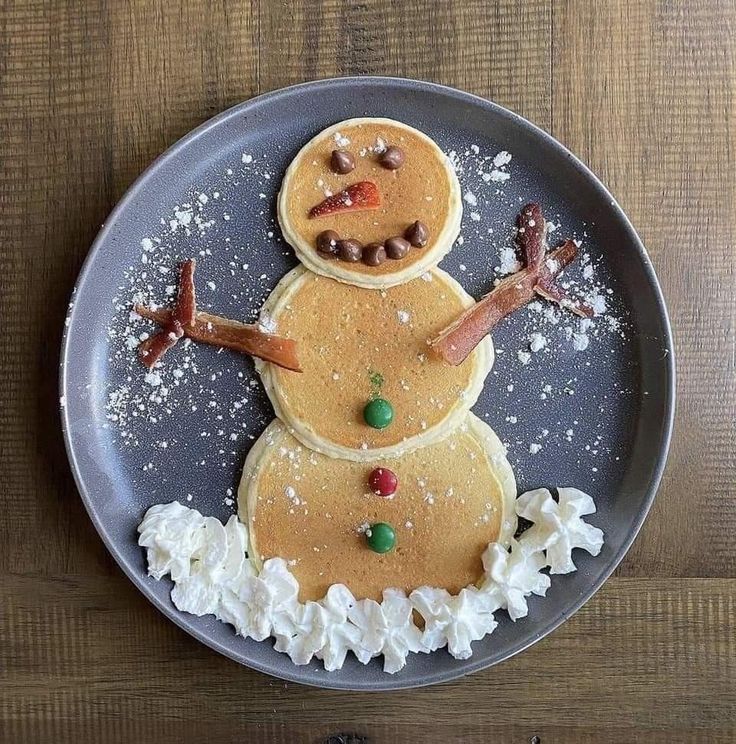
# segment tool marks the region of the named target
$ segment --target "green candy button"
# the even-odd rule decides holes
[[[374,398],[365,405],[363,412],[364,419],[367,425],[376,429],[383,429],[390,425],[394,416],[393,406],[388,401],[383,398]]]
[[[366,536],[368,547],[376,553],[386,553],[394,549],[396,542],[396,536],[393,527],[386,523],[375,523],[365,532]]]

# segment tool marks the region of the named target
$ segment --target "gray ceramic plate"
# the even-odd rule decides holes
[[[346,78],[305,84],[258,97],[224,112],[179,141],[144,173],[121,200],[97,238],[78,281],[68,317],[61,366],[62,413],[69,456],[78,487],[95,526],[120,566],[156,607],[198,639],[241,664],[290,680],[327,687],[371,690],[410,687],[449,680],[502,661],[543,637],[578,609],[614,570],[636,535],[653,500],[665,462],[673,413],[674,362],[666,308],[644,248],[624,213],[594,175],[555,140],[515,114],[472,95],[428,83],[386,78]],[[488,290],[501,246],[511,245],[511,225],[522,201],[538,200],[563,234],[580,237],[613,320],[598,319],[586,351],[574,350],[574,320],[564,318],[556,326],[537,311],[525,310],[506,320],[493,334],[501,353],[476,409],[506,441],[521,487],[574,485],[594,495],[600,511],[590,520],[604,529],[607,541],[599,557],[577,556],[578,572],[554,578],[547,598],[530,600],[530,617],[512,624],[505,616],[493,635],[475,644],[472,659],[458,662],[445,652],[411,656],[405,669],[393,676],[382,673],[379,660],[364,668],[351,657],[340,672],[326,673],[319,662],[299,668],[271,647],[235,636],[229,625],[176,612],[169,599],[170,583],[147,578],[143,551],[136,545],[136,527],[148,505],[176,498],[224,520],[234,510],[227,491],[235,487],[247,448],[273,415],[257,383],[250,359],[204,347],[174,350],[166,360],[168,396],[147,384],[125,345],[126,312],[115,308],[129,301],[133,290],[151,284],[160,300],[170,278],[160,272],[185,256],[199,256],[199,299],[203,305],[228,316],[252,319],[265,295],[296,261],[274,226],[274,202],[282,172],[301,145],[326,125],[355,116],[390,116],[422,129],[458,159],[462,189],[474,193],[465,204],[463,240],[441,264],[476,297]],[[489,180],[493,156],[504,149],[513,155],[506,181]],[[549,344],[525,365],[518,360],[533,332],[542,332]],[[589,288],[582,265],[567,274]],[[179,365],[182,377],[170,376]]]

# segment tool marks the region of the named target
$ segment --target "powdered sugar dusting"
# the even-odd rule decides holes
[[[504,275],[514,273],[520,269],[521,265],[517,258],[516,252],[511,245],[502,245],[499,251],[500,263],[496,270],[499,274]]]
[[[511,162],[512,158],[511,154],[504,150],[496,154],[493,159],[493,165],[497,168],[501,168],[505,166]]]
[[[151,448],[170,451],[186,445],[192,470],[209,473],[203,481],[211,484],[220,470],[225,483],[241,466],[243,453],[272,415],[249,357],[182,340],[149,372],[137,361],[135,348],[154,331],[154,325],[138,316],[131,308],[135,302],[156,307],[170,305],[176,293],[177,265],[186,258],[198,258],[196,281],[199,308],[252,323],[267,294],[292,261],[292,253],[277,234],[273,213],[265,208],[258,209],[259,193],[274,195],[278,182],[265,157],[255,152],[245,152],[208,177],[207,184],[193,186],[185,198],[162,213],[154,230],[148,229],[138,240],[138,260],[129,265],[117,286],[107,328],[109,381],[104,390],[104,419],[101,425],[118,445],[143,453]],[[144,489],[149,492],[164,483],[171,459],[149,456],[140,463],[138,478],[147,478]],[[248,203],[249,230],[241,229],[240,206]],[[260,272],[251,271],[253,250],[270,257],[259,262]],[[257,321],[267,333],[276,330],[272,320],[263,316]],[[224,505],[231,508],[235,501],[227,495]]]
[[[625,377],[619,358],[628,356],[628,321],[613,288],[606,283],[608,274],[596,245],[595,224],[571,224],[550,205],[542,202],[550,247],[560,245],[565,238],[573,238],[579,251],[577,259],[560,275],[559,285],[572,299],[589,305],[595,313],[592,319],[580,319],[569,310],[540,297],[501,322],[492,333],[497,359],[485,388],[492,391],[495,414],[482,415],[501,434],[520,483],[524,483],[528,472],[531,483],[544,482],[552,460],[578,464],[593,482],[600,476],[601,457],[607,455],[614,464],[613,444],[602,439],[611,426],[611,418],[620,415],[633,391],[619,382]],[[540,199],[540,195],[515,182],[518,167],[510,151],[500,148],[490,149],[474,143],[464,149],[449,149],[448,157],[460,181],[465,206],[461,232],[453,248],[451,271],[477,299],[504,278],[522,268],[517,254],[515,218],[524,203]],[[605,387],[590,382],[599,377],[611,380]],[[589,422],[587,429],[580,426],[581,420]],[[577,433],[569,441],[567,430]]]

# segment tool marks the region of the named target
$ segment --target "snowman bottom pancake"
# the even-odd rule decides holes
[[[330,457],[364,461],[397,456],[445,437],[464,421],[470,407],[475,404],[494,359],[492,342],[488,335],[459,366],[448,366],[428,348],[427,341],[474,302],[456,281],[441,269],[434,269],[424,277],[380,292],[334,281],[298,267],[284,277],[263,306],[264,313],[280,335],[298,340],[302,374],[297,374],[268,363],[256,362],[276,414],[303,444]],[[389,425],[377,429],[365,422],[365,407],[376,396],[389,402],[394,417]]]
[[[442,587],[453,593],[483,577],[481,555],[491,541],[508,545],[517,526],[513,505],[516,494],[515,479],[501,442],[487,425],[470,413],[465,423],[445,440],[392,460],[381,461],[380,465],[395,472],[399,486],[391,499],[373,494],[367,481],[374,464],[332,459],[303,447],[278,419],[273,421],[249,452],[238,492],[239,515],[250,531],[250,556],[258,569],[267,558],[283,557],[300,584],[300,601],[321,599],[332,584],[343,583],[359,598],[380,599],[383,590],[390,587],[408,591],[423,585]],[[394,550],[380,555],[368,548],[365,528],[379,521],[393,526],[397,541]]]

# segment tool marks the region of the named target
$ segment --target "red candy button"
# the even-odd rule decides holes
[[[368,481],[372,492],[379,496],[386,497],[392,496],[396,492],[398,484],[397,476],[391,470],[384,468],[377,468],[370,472]]]

